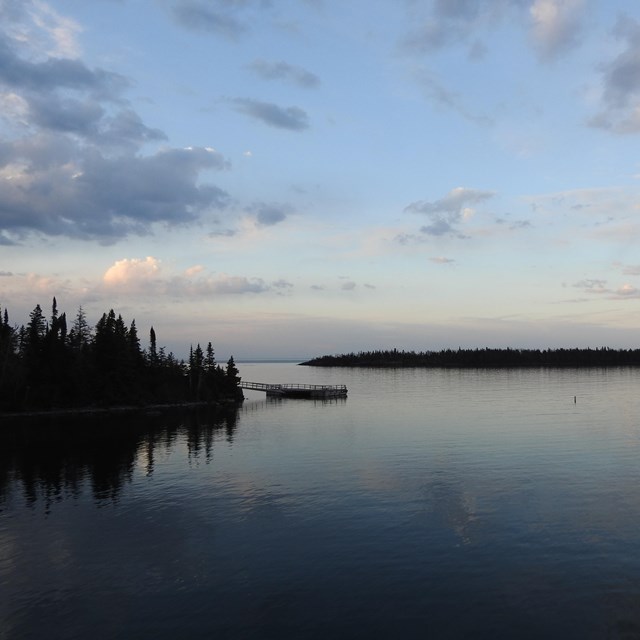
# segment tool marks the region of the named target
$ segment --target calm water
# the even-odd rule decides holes
[[[31,638],[639,638],[640,634],[640,375],[639,369],[492,371],[314,369],[285,364],[240,364],[243,379],[264,382],[346,383],[347,401],[268,400],[252,391],[237,415],[217,416],[202,412],[133,417],[64,419],[16,429],[0,428],[0,640]]]

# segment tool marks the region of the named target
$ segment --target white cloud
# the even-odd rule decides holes
[[[127,258],[117,261],[104,273],[103,283],[106,290],[115,291],[122,295],[150,296],[167,295],[186,299],[199,296],[256,293],[261,293],[282,288],[290,285],[283,280],[275,282],[271,287],[261,279],[225,274],[211,274],[203,265],[195,265],[186,269],[183,273],[173,275],[169,267],[165,267],[158,258],[150,256],[143,258]]]
[[[203,272],[205,268],[201,265],[195,265],[185,270],[185,275],[188,277],[192,277],[198,274]]]
[[[123,259],[115,262],[104,274],[103,279],[106,286],[117,288],[125,288],[130,291],[145,287],[151,281],[156,280],[160,272],[160,261],[153,257],[149,256],[144,259]]]

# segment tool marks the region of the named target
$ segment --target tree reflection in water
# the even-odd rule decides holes
[[[211,461],[214,441],[222,436],[231,443],[237,424],[237,410],[234,406],[220,412],[206,406],[188,409],[174,409],[155,412],[25,417],[17,418],[10,424],[3,424],[0,430],[0,513],[13,487],[21,486],[27,504],[32,505],[44,499],[47,514],[54,504],[66,498],[79,496],[86,485],[90,485],[94,501],[98,503],[117,502],[124,485],[131,481],[135,466],[144,466],[147,476],[153,473],[156,454],[170,450],[178,437],[186,440],[189,457],[198,457],[203,451],[207,462]]]

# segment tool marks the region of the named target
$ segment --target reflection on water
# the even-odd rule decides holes
[[[85,486],[89,486],[96,502],[117,501],[124,483],[131,481],[134,468],[142,466],[146,475],[153,474],[155,457],[171,450],[181,435],[186,444],[188,457],[198,457],[202,452],[207,462],[211,460],[214,440],[223,432],[228,442],[232,442],[237,422],[237,410],[234,408],[221,412],[203,407],[157,412],[124,413],[117,417],[110,414],[70,415],[50,417],[15,418],[0,430],[0,513],[10,487],[21,486],[27,505],[42,499],[48,511],[55,502],[79,496]]]
[[[224,416],[200,411],[153,415],[87,416],[0,429],[0,640],[52,637],[61,638],[397,638],[640,638],[640,370],[551,371],[314,370],[263,364],[240,370],[244,377],[261,381],[348,385],[349,399],[322,401],[271,399],[250,391],[243,407]]]

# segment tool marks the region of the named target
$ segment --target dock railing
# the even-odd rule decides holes
[[[294,391],[298,390],[321,391],[328,391],[345,392],[346,394],[347,389],[346,385],[323,385],[286,383],[282,384],[272,383],[263,383],[244,381],[240,381],[240,387],[249,390],[267,391],[274,390],[289,390]]]

